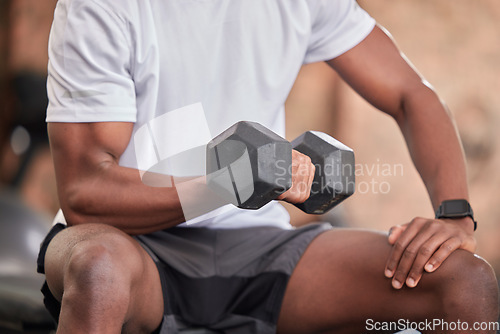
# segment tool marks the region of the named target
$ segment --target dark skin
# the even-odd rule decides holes
[[[447,110],[435,93],[418,73],[414,71],[400,53],[394,44],[381,29],[376,28],[372,34],[374,38],[367,39],[356,48],[355,54],[349,52],[342,56],[328,62],[357,92],[373,105],[393,117],[399,126],[406,140],[412,159],[426,186],[435,211],[443,200],[461,198],[468,200],[465,163],[462,150],[456,129]],[[407,224],[393,228],[389,241],[394,247],[386,266],[388,277],[393,277],[393,287],[398,288],[406,281],[411,288],[418,283],[425,265],[432,265],[429,271],[435,270],[456,249],[464,249],[474,253],[476,245],[473,235],[473,222],[470,217],[458,220],[445,220],[435,221],[431,219],[417,218]]]
[[[46,275],[49,286],[63,306],[58,333],[113,333],[121,331],[133,333],[150,332],[160,323],[163,307],[158,276],[153,262],[129,234],[142,234],[174,226],[185,221],[175,188],[152,188],[142,184],[138,171],[119,166],[118,161],[130,139],[133,123],[51,123],[48,128],[52,147],[62,208],[71,227],[57,235],[49,247],[46,260]],[[476,246],[472,219],[442,220],[415,218],[409,223],[393,228],[387,240],[387,235],[357,230],[329,231],[314,240],[295,269],[287,288],[277,330],[284,333],[360,333],[367,318],[386,320],[404,317],[420,320],[433,316],[449,320],[494,321],[497,315],[495,279],[490,267],[472,255]],[[468,198],[464,158],[456,130],[448,112],[435,93],[405,60],[386,33],[376,27],[363,42],[344,54],[328,62],[353,88],[373,105],[394,118],[404,135],[414,162],[425,183],[435,210],[443,199]],[[292,203],[303,202],[308,196],[314,168],[307,157],[294,151],[293,187],[279,198]],[[483,289],[476,288],[473,296],[463,293],[463,298],[473,305],[479,297],[486,308],[467,313],[447,298],[457,295],[453,289],[464,292],[469,280],[454,275],[465,265],[470,266],[476,278],[482,273]],[[101,282],[108,274],[112,283],[96,292],[93,283]],[[139,306],[149,299],[147,315]],[[129,263],[114,268],[113,263]],[[445,283],[452,276],[454,284]],[[89,272],[88,267],[102,269]]]

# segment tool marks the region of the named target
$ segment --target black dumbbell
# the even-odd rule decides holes
[[[307,131],[292,141],[292,148],[310,157],[312,162],[316,168],[310,195],[305,202],[295,205],[303,211],[312,214],[323,214],[353,194],[355,190],[355,163],[353,150],[339,141],[324,133],[315,131]]]
[[[352,150],[338,141],[323,133],[310,131],[303,134],[296,139],[291,144],[283,138],[258,123],[243,121],[237,123],[212,140],[207,146],[207,185],[223,198],[241,208],[250,209],[258,209],[290,188],[292,183],[291,172],[291,154],[292,148],[309,156],[316,168],[311,194],[308,200],[296,206],[307,213],[318,214],[324,213],[351,195],[354,191],[354,155]]]
[[[290,166],[292,161],[292,147],[290,143],[270,130],[258,123],[246,121],[240,121],[232,126],[216,137],[207,146],[207,185],[225,200],[241,208],[250,209],[258,209],[277,197],[291,187],[292,182]]]

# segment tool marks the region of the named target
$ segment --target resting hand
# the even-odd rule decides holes
[[[451,253],[457,249],[462,249],[474,252],[476,248],[476,242],[473,236],[473,221],[469,216],[461,219],[437,219],[415,218],[409,223],[391,228],[388,239],[389,243],[393,246],[388,259],[385,270],[385,276],[392,279],[392,286],[396,289],[400,289],[405,283],[409,287],[415,287],[421,278],[424,270],[429,273],[435,271]]]
[[[286,201],[290,203],[302,203],[309,198],[312,184],[314,178],[315,168],[314,164],[312,164],[311,159],[307,156],[295,150],[292,150],[292,187],[279,196],[277,199]]]

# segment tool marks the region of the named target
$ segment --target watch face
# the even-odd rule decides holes
[[[469,203],[465,200],[447,200],[449,201],[445,201],[442,203],[442,207],[441,216],[444,217],[464,217],[470,215],[472,215],[472,210],[470,207]]]
[[[443,210],[445,214],[452,213],[467,213],[469,210],[467,201],[463,200],[450,200],[452,201],[447,201],[443,203]]]
[[[451,218],[449,219],[468,217],[472,218],[474,225],[474,232],[477,227],[477,223],[474,219],[473,211],[470,205],[467,200],[463,199],[458,199],[456,200],[446,200],[442,202],[436,213],[436,219],[443,218]]]

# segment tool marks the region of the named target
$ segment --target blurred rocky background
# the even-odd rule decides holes
[[[47,104],[46,86],[47,50],[47,43],[56,0],[0,0],[0,60],[0,98],[0,185],[21,197],[28,205],[47,217],[53,216],[58,208],[58,203],[55,184],[55,177],[49,150],[45,119],[45,111]]]
[[[500,2],[496,0],[471,1],[467,0],[361,0],[360,4],[391,32],[402,50],[445,100],[456,120],[467,158],[471,199],[479,225],[476,235],[478,240],[478,253],[485,258],[500,272],[500,172]],[[415,216],[433,217],[433,211],[424,187],[411,162],[402,137],[393,121],[366,103],[348,87],[324,64],[312,64],[304,67],[287,102],[287,116],[288,138],[292,139],[307,129],[327,132],[354,149],[357,161],[357,183],[356,194],[325,217],[318,217],[340,225],[387,230],[393,225],[407,222]],[[48,35],[56,0],[0,0],[0,187],[17,193],[29,206],[50,217],[58,208],[54,174],[48,149],[44,120],[46,103],[45,84]],[[296,226],[319,218],[307,216],[287,205]]]

